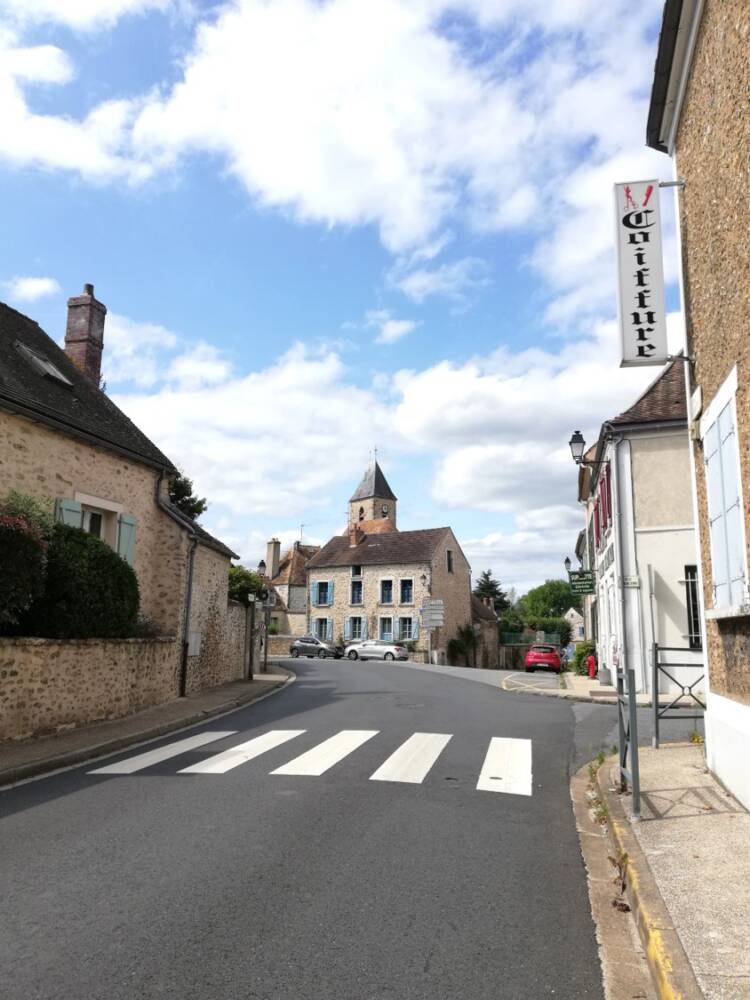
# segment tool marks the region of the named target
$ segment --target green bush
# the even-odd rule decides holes
[[[596,646],[594,642],[589,640],[584,640],[577,645],[572,660],[572,665],[575,672],[579,674],[583,674],[587,673],[586,662],[586,658],[592,653],[596,654]]]
[[[21,618],[17,633],[50,638],[120,638],[135,635],[138,629],[139,592],[136,574],[130,566],[104,542],[80,529],[58,523],[54,526],[47,553],[47,567],[43,592]]]
[[[0,507],[0,582],[0,634],[14,629],[20,618],[43,592],[46,551],[46,544],[40,533],[24,517],[9,514]]]

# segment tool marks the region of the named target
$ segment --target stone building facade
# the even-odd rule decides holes
[[[307,563],[308,627],[311,633],[343,643],[363,638],[411,642],[417,658],[426,659],[431,648],[434,659],[444,659],[446,645],[460,627],[471,623],[470,567],[451,529],[447,527],[417,531],[398,531],[397,526],[397,500],[376,461],[371,465],[350,501],[348,532],[331,540]],[[444,603],[444,625],[429,636],[420,624],[420,610],[425,599],[441,599]]]
[[[281,555],[279,539],[273,538],[267,543],[266,568],[267,577],[276,597],[276,603],[271,613],[271,622],[282,635],[303,636],[307,628],[307,563],[319,550],[320,546],[305,544],[301,541],[295,541],[290,549]]]
[[[750,204],[748,200],[748,164],[750,160],[750,58],[750,5],[744,0],[666,0],[647,126],[647,144],[673,157],[674,176],[684,181],[684,188],[676,189],[688,355],[693,359],[684,367],[690,408],[694,501],[699,529],[702,602],[705,610],[709,683],[706,737],[709,765],[744,804],[750,806],[750,596],[748,592],[748,540],[750,536],[750,282]]]

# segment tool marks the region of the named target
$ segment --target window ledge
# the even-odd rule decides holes
[[[707,620],[718,620],[742,618],[750,618],[750,605],[735,605],[709,609],[706,609],[705,616]]]

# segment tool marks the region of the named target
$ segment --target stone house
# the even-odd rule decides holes
[[[750,808],[750,600],[748,570],[748,541],[750,537],[750,336],[750,206],[748,202],[748,164],[750,160],[750,115],[747,108],[750,89],[750,5],[744,0],[666,0],[647,121],[647,145],[673,157],[673,177],[685,183],[674,191],[681,246],[681,278],[689,363],[684,364],[691,432],[690,455],[694,505],[698,527],[700,598],[704,612],[709,689],[707,698],[706,739],[708,765],[742,802]]]
[[[308,628],[313,634],[343,642],[363,638],[414,642],[416,656],[426,658],[431,645],[433,658],[444,658],[446,645],[460,627],[471,623],[470,567],[450,527],[400,532],[397,527],[397,501],[378,464],[373,462],[349,502],[349,522],[347,532],[331,539],[307,563],[308,609]],[[431,638],[420,627],[420,610],[424,599],[443,599],[445,612],[443,628],[433,630]]]
[[[280,551],[280,541],[274,537],[267,543],[266,574],[270,585],[276,596],[276,603],[271,614],[271,621],[276,627],[279,633],[286,635],[301,636],[305,634],[307,627],[307,563],[319,550],[321,546],[304,544],[300,541],[295,541],[292,547],[282,555]]]
[[[571,632],[570,641],[575,645],[584,640],[586,636],[584,616],[572,606],[563,616],[570,626]]]
[[[670,363],[629,409],[603,423],[596,446],[585,453],[579,469],[579,500],[584,503],[586,520],[583,566],[595,573],[596,594],[585,602],[586,616],[593,619],[589,635],[596,643],[600,674],[605,680],[624,664],[634,669],[638,691],[652,691],[652,644],[683,650],[673,661],[700,664],[702,655],[702,636],[698,604],[697,552],[690,489],[689,445],[682,361]],[[697,677],[693,670],[675,668],[674,677],[691,683]],[[670,690],[662,679],[662,691]]]
[[[106,308],[95,298],[93,285],[86,285],[83,294],[69,299],[64,351],[32,320],[0,302],[0,496],[12,489],[47,500],[57,519],[100,537],[134,567],[139,583],[142,615],[173,643],[162,657],[161,680],[151,679],[150,704],[243,675],[243,609],[230,609],[227,600],[228,569],[234,552],[169,504],[166,478],[176,470],[172,463],[99,388]],[[106,703],[104,692],[101,717],[119,713]]]

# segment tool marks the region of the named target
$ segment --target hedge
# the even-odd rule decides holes
[[[46,544],[38,531],[22,516],[13,515],[0,510],[0,603],[0,633],[16,626],[20,618],[43,592]]]

